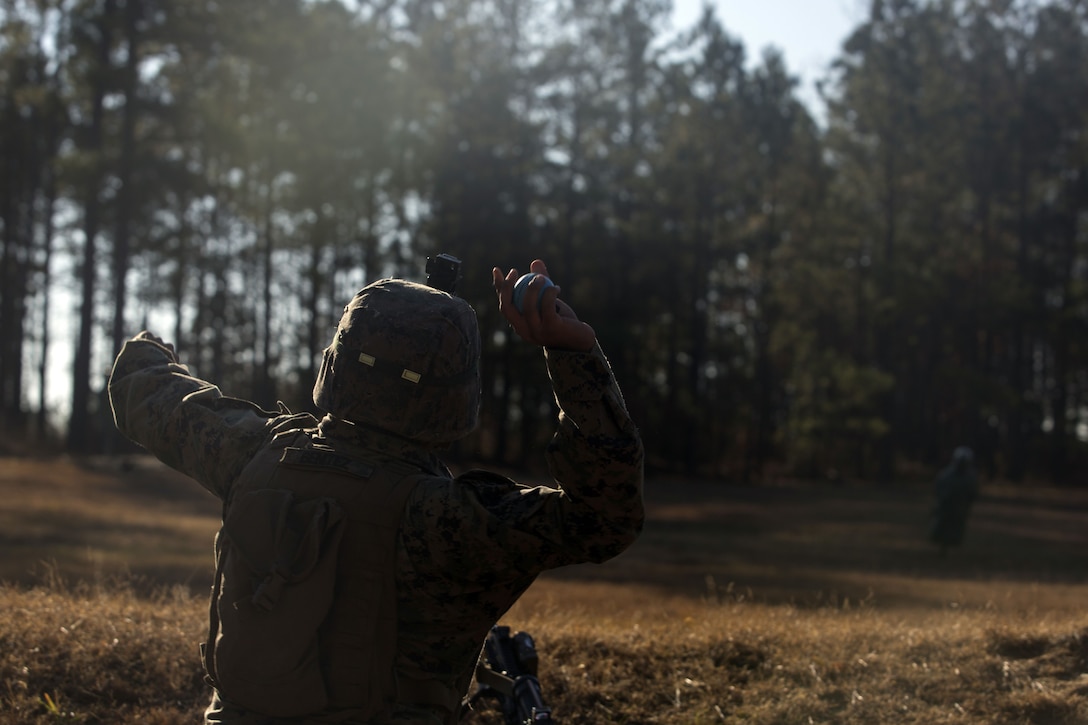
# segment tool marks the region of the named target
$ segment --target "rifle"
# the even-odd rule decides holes
[[[551,716],[551,709],[544,704],[539,681],[537,677],[538,657],[532,637],[526,632],[517,632],[512,635],[509,627],[494,625],[485,641],[483,654],[476,668],[477,691],[470,697],[467,704],[470,708],[477,700],[487,697],[496,700],[503,714],[506,725],[557,725]]]

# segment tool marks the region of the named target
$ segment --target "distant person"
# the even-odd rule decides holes
[[[216,539],[216,574],[203,660],[214,693],[204,722],[272,725],[322,723],[450,725],[458,721],[483,642],[491,629],[543,570],[615,557],[635,540],[643,526],[643,446],[594,331],[538,276],[525,294],[523,316],[511,302],[517,272],[492,271],[500,313],[522,340],[542,348],[559,412],[556,433],[546,452],[555,487],[529,486],[479,469],[453,477],[438,454],[475,428],[480,400],[480,341],[475,312],[463,299],[425,285],[389,278],[367,285],[347,304],[314,386],[313,399],[327,416],[264,411],[253,403],[224,396],[214,384],[191,377],[171,346],[146,330],[125,344],[115,362],[108,388],[117,428],[172,467],[190,476],[223,501],[223,524]],[[547,276],[544,262],[534,259],[531,271]]]
[[[954,450],[952,460],[938,475],[935,481],[935,497],[930,534],[930,540],[939,547],[941,555],[945,556],[950,547],[959,546],[962,542],[969,512],[978,492],[977,475],[974,466],[974,457],[972,449],[960,446]]]

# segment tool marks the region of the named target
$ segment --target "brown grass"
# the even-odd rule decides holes
[[[541,676],[546,698],[561,723],[1027,723],[1059,725],[1088,722],[1088,558],[1084,520],[1088,496],[1079,492],[989,486],[972,517],[964,547],[942,560],[924,542],[927,488],[858,486],[829,489],[794,484],[762,488],[656,481],[647,486],[651,513],[645,534],[631,550],[607,565],[574,567],[545,575],[504,619],[507,625],[533,633],[542,657]],[[80,463],[0,459],[0,530],[4,586],[0,588],[0,723],[195,723],[207,701],[196,645],[204,636],[211,545],[219,504],[192,483],[148,461]],[[469,718],[474,723],[498,723],[495,713],[484,711]]]
[[[884,610],[862,604],[805,608],[730,600],[659,599],[651,593],[597,588],[595,602],[567,609],[564,585],[536,589],[507,618],[511,625],[533,632],[548,668],[542,672],[542,685],[564,722],[603,723],[1022,723],[1088,723],[1088,619],[1078,614],[1011,614],[998,609],[954,608],[934,611]],[[614,610],[603,603],[622,598],[643,603]],[[580,601],[586,592],[571,592],[571,597]]]
[[[151,598],[139,597],[133,592],[120,587],[63,589],[55,579],[53,585],[28,590],[11,587],[0,588],[0,687],[0,723],[145,723],[152,725],[198,722],[207,699],[195,643],[204,639],[206,606],[180,587]]]

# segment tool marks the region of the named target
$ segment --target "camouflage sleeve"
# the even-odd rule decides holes
[[[586,353],[547,353],[552,386],[562,411],[557,431],[547,453],[556,486],[527,486],[486,471],[469,471],[447,486],[420,487],[409,506],[410,530],[428,533],[406,545],[414,565],[439,576],[484,584],[498,580],[512,581],[560,566],[589,562],[602,562],[623,552],[638,536],[643,526],[643,448],[636,428],[630,419],[608,363],[599,349]]]
[[[221,499],[225,499],[234,480],[267,438],[288,420],[298,418],[265,411],[252,403],[223,395],[215,385],[191,376],[187,367],[177,362],[172,350],[146,338],[126,341],[114,364],[107,387],[116,426],[127,438],[143,447],[169,466],[191,477]]]
[[[551,475],[569,501],[563,525],[571,538],[583,542],[589,561],[602,561],[625,550],[641,532],[644,516],[642,492],[644,453],[640,435],[627,410],[625,402],[607,359],[598,345],[589,353],[546,350],[548,372],[560,411],[557,429],[546,453]]]
[[[556,401],[560,408],[560,427],[558,435],[562,436],[565,429],[572,425],[584,435],[590,437],[594,446],[637,448],[641,468],[642,446],[635,426],[628,414],[624,399],[607,360],[598,344],[589,354],[557,350],[545,350],[546,359]]]

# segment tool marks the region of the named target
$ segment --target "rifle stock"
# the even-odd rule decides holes
[[[497,701],[507,725],[555,725],[556,721],[551,718],[551,710],[543,701],[540,684],[537,677],[538,657],[532,637],[527,632],[518,632],[512,635],[509,627],[495,625],[485,641],[483,654],[476,668],[477,690],[468,701],[470,706],[483,697]]]

